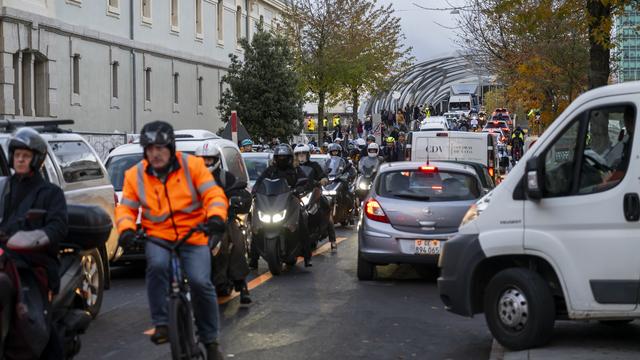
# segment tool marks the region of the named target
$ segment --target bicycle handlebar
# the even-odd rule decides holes
[[[177,249],[192,237],[196,232],[201,232],[207,235],[210,235],[208,229],[204,223],[200,223],[188,231],[186,235],[177,241],[173,242],[152,237],[149,237],[142,229],[138,231],[136,238],[136,242],[142,243],[146,240],[150,241],[155,244],[167,250],[172,251]]]

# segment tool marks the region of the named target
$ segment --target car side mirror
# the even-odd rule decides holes
[[[544,187],[543,166],[540,162],[538,157],[533,157],[527,161],[526,166],[525,178],[526,192],[528,198],[534,200],[539,200],[543,197]]]

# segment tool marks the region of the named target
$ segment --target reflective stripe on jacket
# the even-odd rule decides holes
[[[117,228],[120,233],[128,229],[135,230],[138,212],[142,211],[141,226],[150,236],[172,241],[181,238],[193,227],[206,221],[208,217],[219,216],[225,221],[227,216],[228,201],[222,188],[218,186],[201,158],[177,152],[177,169],[173,169],[167,177],[165,185],[158,177],[151,174],[148,168],[149,164],[145,159],[125,172],[125,176],[121,204],[116,208]],[[187,243],[195,245],[205,245],[209,242],[205,234],[197,233]]]

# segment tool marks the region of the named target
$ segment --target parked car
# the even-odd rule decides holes
[[[405,263],[418,265],[417,269],[422,269],[426,266],[435,269],[442,244],[457,233],[459,224],[467,210],[484,192],[480,180],[473,169],[462,164],[439,162],[424,163],[418,162],[398,162],[382,165],[364,204],[358,232],[358,248],[357,275],[360,280],[370,280],[375,277],[377,265],[384,265],[392,263]]]
[[[72,121],[64,120],[59,121],[15,122],[2,124],[11,126],[5,128],[0,134],[0,143],[4,151],[3,155],[8,156],[8,144],[11,137],[11,127],[18,125],[28,125],[34,127],[48,143],[48,151],[42,172],[45,179],[61,187],[69,204],[85,204],[99,206],[107,212],[114,224],[106,246],[88,251],[82,258],[85,277],[82,289],[78,289],[86,302],[86,307],[93,317],[97,316],[100,310],[103,299],[103,291],[110,286],[110,262],[116,261],[120,255],[118,251],[118,236],[115,226],[115,208],[117,200],[113,187],[108,178],[106,169],[93,148],[81,135],[59,129],[57,125],[72,125]]]
[[[222,138],[206,130],[180,130],[175,132],[176,136],[176,150],[190,154],[194,154],[196,149],[205,142],[213,141],[219,147],[223,164],[223,168],[233,174],[239,181],[243,181],[249,184],[249,176],[241,154],[237,145],[230,141]],[[139,143],[132,143],[119,146],[108,155],[105,162],[109,176],[117,195],[118,199],[121,199],[124,179],[124,173],[131,167],[137,164],[143,157],[143,150]],[[145,256],[143,246],[136,244],[128,248],[122,250],[121,261],[143,260]]]
[[[640,81],[596,88],[580,96],[556,119],[529,150],[501,184],[471,207],[461,223],[459,234],[445,244],[441,259],[441,276],[438,280],[440,297],[449,311],[465,316],[483,313],[494,338],[505,347],[515,351],[544,345],[552,338],[555,319],[598,320],[611,324],[624,324],[640,317],[638,298],[640,287],[640,267],[638,263],[640,222],[640,199],[638,185],[640,148],[637,144],[639,140]],[[612,123],[621,129],[618,136],[612,137],[608,130]]]

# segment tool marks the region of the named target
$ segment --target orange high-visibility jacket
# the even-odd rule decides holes
[[[151,174],[148,163],[145,159],[126,171],[125,176],[121,204],[116,208],[117,228],[120,233],[126,230],[136,230],[136,221],[139,211],[142,210],[141,225],[149,236],[174,241],[183,237],[193,227],[206,221],[208,217],[219,216],[225,221],[227,217],[228,201],[222,188],[218,186],[205,165],[203,159],[177,151],[176,155],[179,168],[173,170],[168,174],[165,185],[158,177]],[[187,243],[194,245],[204,245],[208,244],[208,238],[203,233],[195,233]]]

